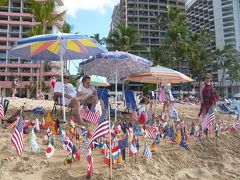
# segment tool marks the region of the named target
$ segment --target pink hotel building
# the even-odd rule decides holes
[[[10,57],[8,51],[14,43],[16,41],[20,39],[28,36],[28,32],[32,29],[31,28],[35,23],[33,17],[33,15],[28,12],[28,5],[25,0],[9,0],[7,5],[3,6],[0,6],[0,93],[4,96],[11,96],[11,89],[12,79],[15,75],[19,77],[20,90],[18,90],[18,95],[22,97],[26,97],[30,91],[27,87],[33,81],[36,85],[37,78],[39,75],[38,70],[40,65],[38,61],[30,61],[15,57]],[[61,65],[57,62],[51,62],[51,71],[43,73],[43,80],[48,84],[49,79],[54,75],[58,74]],[[63,5],[63,0],[56,0],[56,12],[53,13],[58,13]],[[58,30],[55,26],[48,28],[52,32],[57,32]],[[43,0],[35,0],[38,1],[45,1]]]

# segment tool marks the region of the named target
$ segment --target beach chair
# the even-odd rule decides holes
[[[133,91],[127,90],[123,93],[125,94],[125,98],[126,110],[124,110],[129,112],[129,110],[133,111],[137,111],[138,110],[137,108],[136,101],[134,96]]]
[[[103,100],[104,104],[104,107],[105,109],[109,107],[107,106],[110,106],[110,113],[113,114],[115,113],[115,109],[113,109],[109,103],[108,98],[108,89],[106,89],[98,88],[97,91],[99,99]],[[118,110],[117,114],[119,112]]]
[[[231,114],[235,114],[235,111],[230,109],[223,103],[219,103],[218,106],[223,113]]]

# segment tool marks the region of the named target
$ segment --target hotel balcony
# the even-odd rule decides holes
[[[0,87],[2,88],[11,89],[12,85],[12,81],[0,81]],[[21,89],[22,88],[26,88],[27,85],[31,85],[30,84],[31,81],[21,81],[19,84]],[[49,83],[49,81],[44,81],[44,82],[47,86]]]

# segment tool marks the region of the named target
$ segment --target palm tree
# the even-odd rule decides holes
[[[130,26],[126,27],[125,24],[119,24],[115,30],[111,33],[110,34],[106,40],[107,45],[107,49],[112,50],[119,50],[128,52],[129,51],[131,52],[139,50],[148,50],[148,48],[144,46],[138,44],[139,39],[139,35],[137,30]]]
[[[0,6],[3,6],[7,4],[8,2],[8,0],[0,0]]]
[[[171,67],[175,67],[181,60],[184,60],[185,55],[187,47],[187,37],[189,33],[188,26],[188,24],[186,20],[186,17],[181,9],[175,9],[171,6],[167,6],[167,13],[159,15],[157,18],[158,23],[154,26],[160,26],[161,29],[166,31],[165,37],[162,44],[160,49],[168,58],[169,65],[171,65]]]
[[[236,49],[231,45],[225,45],[223,49],[216,49],[214,53],[214,58],[215,58],[217,62],[218,68],[222,70],[222,74],[220,82],[220,87],[219,85],[221,92],[221,96],[224,96],[223,85],[223,83],[225,79],[225,74],[227,69],[231,69],[234,70],[234,67],[232,66],[235,66],[237,61],[236,60]]]
[[[187,51],[187,57],[189,61],[191,72],[191,73],[193,76],[198,78],[200,84],[200,81],[203,73],[207,71],[206,66],[206,65],[211,64],[212,60],[211,51],[208,46],[211,41],[212,41],[212,37],[210,33],[204,29],[203,29],[198,33],[193,33],[189,35]]]
[[[31,31],[29,35],[33,36],[34,35],[39,35],[49,33],[47,28],[52,26],[55,25],[60,29],[61,27],[62,26],[58,23],[56,22],[63,20],[64,14],[65,16],[66,11],[56,14],[54,14],[54,11],[56,7],[55,2],[54,0],[49,0],[41,2],[38,2],[34,0],[27,0],[30,6],[29,5],[29,10],[33,15],[35,21],[37,22],[35,26],[33,26]],[[40,61],[40,87],[38,88],[42,89],[42,64]]]
[[[29,0],[27,1],[30,5],[30,11],[33,15],[34,18],[37,23],[34,27],[33,25],[32,34],[33,35],[44,34],[48,33],[48,29],[47,28],[52,26],[55,25],[60,29],[61,29],[61,25],[58,23],[56,22],[61,21],[62,21],[66,11],[64,11],[60,13],[54,14],[54,11],[56,7],[55,2],[54,0],[48,0],[43,2],[39,2],[34,0]]]
[[[100,38],[100,34],[98,33],[95,34],[91,36],[90,37],[95,39],[99,44],[104,45],[106,41],[106,38]]]
[[[61,32],[66,33],[71,33],[71,32],[73,28],[73,26],[68,23],[66,22],[68,21],[64,21],[64,23],[62,27],[60,28]]]

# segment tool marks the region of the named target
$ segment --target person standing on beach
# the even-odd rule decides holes
[[[18,77],[14,77],[12,83],[12,97],[14,98],[16,94],[17,90],[17,87],[21,86],[18,84]]]
[[[54,95],[54,89],[56,82],[56,77],[54,76],[52,76],[50,80],[51,96],[53,97]]]
[[[205,116],[208,112],[208,110],[212,107],[210,106],[216,105],[217,97],[216,89],[215,91],[211,82],[212,78],[212,77],[210,73],[208,73],[204,76],[204,80],[200,85],[200,98],[201,106],[200,111],[198,115],[199,117],[201,116]]]

